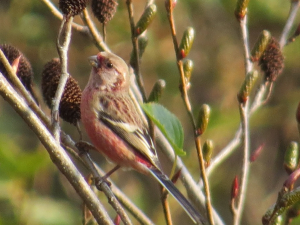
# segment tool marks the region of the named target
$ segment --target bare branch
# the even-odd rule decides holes
[[[289,34],[296,17],[300,4],[300,1],[296,1],[298,0],[294,1],[291,1],[291,5],[288,19],[287,20],[281,36],[279,43],[280,43],[280,47],[283,48],[287,43],[288,36]]]

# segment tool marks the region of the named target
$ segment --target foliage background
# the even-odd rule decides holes
[[[193,26],[196,31],[196,38],[189,56],[194,62],[195,66],[191,81],[192,85],[190,92],[195,112],[204,102],[212,106],[212,115],[208,129],[202,139],[212,139],[215,144],[214,156],[233,138],[239,124],[239,113],[236,95],[244,78],[244,63],[238,23],[233,15],[236,0],[219,1],[215,0],[198,1],[194,0],[178,1],[175,11],[177,32],[179,39],[187,26]],[[42,145],[33,133],[4,100],[0,98],[0,224],[80,224],[81,202],[64,178],[53,165]],[[252,165],[243,224],[259,224],[264,213],[276,200],[278,192],[287,176],[282,167],[283,155],[290,141],[299,141],[299,136],[295,119],[295,112],[300,97],[299,85],[300,39],[284,48],[285,68],[275,85],[270,101],[254,115],[251,121],[251,149],[255,150],[261,143],[265,144],[262,154]],[[35,74],[36,90],[40,93],[40,82],[43,65],[57,55],[55,42],[60,23],[41,0],[0,0],[0,43],[9,43],[19,48],[31,62]],[[185,132],[185,148],[187,155],[183,160],[197,181],[199,172],[191,127],[178,90],[178,75],[171,36],[163,1],[157,1],[158,13],[148,32],[149,43],[142,61],[142,72],[148,94],[157,78],[166,79],[167,88],[160,102],[177,115],[182,122]],[[119,171],[112,176],[112,180],[158,224],[164,223],[157,184],[151,179],[135,172]],[[276,38],[280,36],[289,11],[289,0],[251,0],[249,6],[249,22],[250,42],[252,46],[261,31],[267,28]],[[220,213],[227,225],[232,221],[229,207],[231,184],[235,175],[240,175],[242,152],[238,150],[224,163],[216,171],[210,178],[213,204]],[[86,85],[90,68],[86,57],[96,54],[97,50],[90,40],[73,30],[71,46],[69,53],[69,71],[79,82],[82,89]],[[108,37],[107,41],[110,48],[128,62],[131,50],[130,31],[125,1],[119,1],[118,10],[114,18],[109,24],[107,29]],[[174,220],[178,224],[188,218],[171,197]],[[144,1],[134,0],[135,19],[139,18],[144,6]],[[64,129],[78,141],[76,129],[70,125],[62,122]],[[102,156],[95,155],[100,165],[107,171],[112,167]],[[41,107],[50,113],[41,99]],[[101,201],[108,202],[100,192]],[[165,163],[166,172],[170,169],[170,165]],[[80,17],[74,20],[80,23]],[[58,0],[52,1],[57,5]],[[177,185],[183,190],[182,185]]]

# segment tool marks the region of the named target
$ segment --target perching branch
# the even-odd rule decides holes
[[[80,173],[76,168],[66,153],[52,136],[52,135],[45,126],[39,119],[26,103],[19,95],[11,86],[0,72],[0,94],[14,109],[23,119],[34,132],[40,140],[47,150],[50,157],[59,170],[64,174],[76,191],[84,201],[87,206],[99,224],[113,225],[113,223],[110,219],[104,208],[99,201],[97,197],[87,184],[86,182]]]
[[[104,180],[100,182],[102,183],[96,185],[97,188],[101,191],[103,191],[111,205],[118,214],[125,225],[130,225],[132,224],[128,216],[125,212],[125,211],[120,204],[114,195],[112,191],[106,182],[106,180]],[[97,169],[93,163],[91,158],[87,151],[94,146],[91,146],[85,142],[80,142],[76,144],[77,148],[81,151],[81,158],[84,160],[86,167],[87,165],[92,174],[95,181],[96,182],[102,179],[97,170]]]

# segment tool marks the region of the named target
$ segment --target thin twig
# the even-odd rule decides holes
[[[60,136],[59,115],[59,107],[62,95],[63,95],[64,89],[66,84],[69,77],[68,70],[67,65],[68,67],[68,50],[71,38],[71,26],[73,19],[73,17],[64,16],[59,32],[57,40],[57,48],[60,59],[61,65],[61,74],[57,89],[55,95],[54,99],[52,101],[51,113],[52,131],[54,136],[58,143],[60,142]]]
[[[133,66],[132,64],[131,66],[133,67],[135,76],[136,76],[136,80],[143,99],[143,102],[146,102],[146,95],[144,87],[143,82],[140,71],[140,65],[139,52],[138,41],[137,37],[135,33],[135,26],[133,14],[133,9],[132,0],[126,0],[127,7],[128,11],[129,18],[131,31],[131,38],[133,47],[133,51],[136,57],[135,56],[136,61]]]
[[[150,225],[154,225],[154,223],[128,198],[112,181],[112,180],[108,179],[109,184],[110,182],[110,187],[113,193],[117,198],[120,203],[133,215],[133,217],[137,219],[141,224]],[[86,169],[92,170],[91,172],[93,173],[95,177],[102,177],[106,175],[106,174],[99,166],[95,165],[92,161],[88,160],[83,160],[83,158],[79,156],[78,152],[73,149],[77,149],[75,142],[69,137],[71,136],[63,136],[62,134],[62,143],[63,141],[65,147],[72,156],[86,167]],[[90,166],[92,162],[93,166]]]
[[[161,186],[161,200],[164,212],[166,223],[167,225],[171,225],[173,224],[171,214],[170,208],[169,204],[167,200],[168,193],[166,193],[166,189],[165,188]]]
[[[154,225],[154,223],[137,207],[133,204],[131,200],[112,183],[112,185],[111,187],[113,192],[119,201],[131,214],[140,224],[149,225]]]
[[[45,3],[52,13],[52,14],[58,18],[58,19],[63,20],[63,15],[55,6],[50,0],[40,0]],[[89,31],[86,26],[79,25],[79,24],[72,22],[72,28],[84,34],[89,35]]]
[[[241,35],[243,42],[244,51],[245,71],[245,77],[251,70],[252,72],[253,65],[251,61],[250,55],[249,38],[247,24],[247,16],[246,14],[244,18],[240,20],[240,25]]]
[[[86,8],[83,12],[84,15],[82,17],[83,22],[85,22],[86,26],[83,26],[79,24],[72,22],[72,28],[81,33],[90,37],[94,42],[94,43],[99,50],[101,51],[105,51],[110,52],[109,48],[108,47],[103,41],[101,36],[95,27],[95,26],[88,15]],[[57,17],[58,19],[63,20],[63,15],[55,6],[50,0],[40,0],[45,3],[53,14],[53,15]]]
[[[241,127],[239,127],[234,137],[220,152],[217,156],[213,158],[211,162],[209,167],[207,169],[207,176],[209,177],[223,161],[229,157],[233,152],[239,146],[241,142]]]
[[[109,202],[114,209],[120,217],[124,224],[126,225],[130,225],[132,224],[128,216],[114,195],[112,191],[108,185],[105,181],[103,181],[98,185],[97,183],[97,188],[98,188],[102,191],[103,191],[109,201]],[[98,172],[90,157],[90,156],[85,149],[83,150],[80,149],[82,158],[85,162],[85,165],[87,165],[92,173],[93,177],[95,181],[100,180],[101,180],[101,177]],[[81,144],[85,142],[81,142],[76,145],[77,147],[82,146],[86,149],[86,145],[83,145]],[[80,144],[82,145],[77,145]]]
[[[181,59],[179,59],[179,48],[176,33],[175,25],[173,15],[172,0],[169,0],[169,5],[165,8],[167,8],[167,14],[171,30],[173,41],[177,62],[178,69],[180,73],[181,85],[181,89],[180,87],[182,97],[191,122],[193,126],[195,143],[197,151],[200,168],[200,170],[201,176],[204,182],[204,186],[206,198],[206,208],[210,224],[212,225],[214,224],[212,207],[209,187],[209,183],[206,175],[205,162],[204,164],[203,154],[201,148],[201,144],[200,137],[197,135],[196,130],[196,126],[194,117],[192,111],[192,109],[187,90],[185,82],[186,82],[184,75],[183,64]]]
[[[245,202],[246,196],[247,184],[248,184],[250,168],[250,160],[249,162],[250,156],[250,141],[249,122],[247,106],[248,104],[242,105],[244,104],[240,104],[239,106],[241,119],[242,133],[242,139],[244,151],[243,162],[243,166],[241,180],[240,192],[239,196],[235,213],[233,215],[233,225],[237,225],[241,224],[241,220]]]
[[[205,214],[205,208],[203,207],[205,204],[205,196],[199,187],[196,183],[188,170],[179,157],[177,157],[177,169],[180,169],[181,171],[180,175],[180,179],[186,189],[188,195],[190,200],[195,204],[200,211],[201,214]],[[172,162],[176,161],[175,160],[175,155],[173,150],[170,144],[163,135],[159,129],[156,129],[157,143],[160,148],[168,159]],[[212,208],[215,224],[219,225],[223,225],[225,224],[220,217],[220,215],[213,209]]]
[[[102,31],[103,41],[106,42],[106,24],[104,23],[102,23]]]
[[[76,191],[84,201],[95,218],[99,224],[113,225],[113,223],[110,219],[103,206],[102,206],[94,192],[92,191],[80,173],[76,168],[66,153],[52,136],[52,135],[44,125],[26,103],[24,99],[16,92],[6,80],[0,72],[0,94],[13,108],[23,119],[34,132],[40,140],[45,147],[48,152],[50,157],[59,170],[64,174]]]
[[[83,21],[88,28],[93,41],[97,48],[101,51],[111,52],[109,48],[105,43],[102,37],[98,31],[95,25],[91,19],[90,17],[87,9],[84,9],[82,14],[81,17]]]
[[[298,0],[294,1],[291,1],[291,5],[290,9],[289,16],[286,23],[284,28],[279,42],[281,49],[287,44],[288,35],[289,35],[291,29],[296,17],[297,13],[298,10],[300,5],[300,1],[296,1]]]
[[[234,137],[220,152],[211,162],[209,167],[207,169],[207,175],[208,177],[217,169],[219,165],[233,153],[241,143],[241,141],[242,129],[240,125],[238,129],[236,132]],[[250,108],[249,113],[249,119],[258,109],[258,108],[262,106],[264,102],[264,96],[266,92],[265,82],[262,82],[262,83],[258,89],[255,96]]]
[[[234,225],[239,225],[241,221],[242,216],[246,197],[247,183],[248,185],[250,166],[250,132],[248,122],[249,124],[249,100],[244,104],[239,104],[240,115],[241,119],[241,129],[242,133],[241,137],[243,146],[243,153],[244,151],[243,160],[243,165],[242,170],[241,183],[240,192],[237,204],[235,213],[232,215],[234,216],[233,221]],[[244,18],[240,19],[240,24],[241,34],[243,41],[244,56],[245,66],[245,76],[252,71],[253,67],[250,57],[249,37],[248,33],[247,22],[247,15],[245,15]]]
[[[32,95],[30,95],[17,76],[13,70],[10,64],[4,54],[2,50],[0,48],[0,60],[3,64],[6,70],[10,81],[12,81],[13,85],[14,86],[19,90],[21,94],[25,99],[30,108],[41,118],[44,123],[47,119],[46,115],[43,112],[36,103],[33,98]]]
[[[241,135],[241,127],[239,127],[239,128],[231,142],[224,148],[223,148],[220,152],[212,161],[209,167],[207,172],[208,176],[210,176],[222,162],[230,156],[238,146],[240,144],[241,140],[240,141]],[[292,3],[290,13],[287,21],[282,33],[280,40],[280,44],[281,48],[283,48],[287,42],[288,33],[290,33],[290,30],[295,19],[294,15],[297,11],[299,7],[299,1],[292,1]],[[254,98],[254,100],[251,105],[249,113],[249,117],[258,110],[258,108],[262,106],[264,102],[264,97],[266,93],[266,88],[265,83],[263,80]]]

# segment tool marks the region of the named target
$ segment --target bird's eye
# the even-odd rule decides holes
[[[111,62],[107,62],[106,65],[106,67],[110,69],[113,68],[113,64]]]

